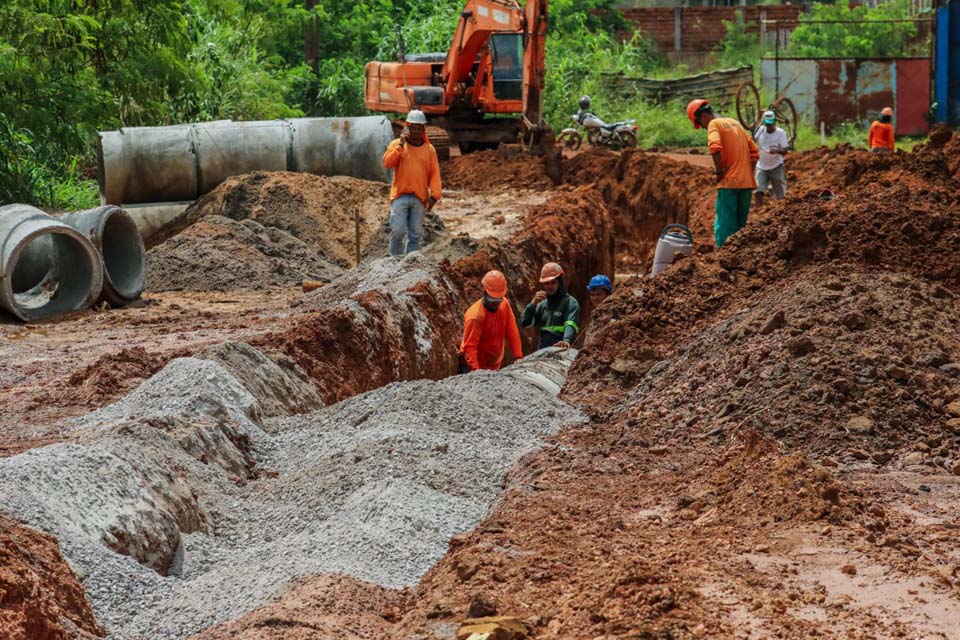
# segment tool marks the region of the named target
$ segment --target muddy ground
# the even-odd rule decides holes
[[[537,161],[474,153],[446,164],[450,197],[438,207],[448,239],[470,234],[436,257],[454,287],[444,304],[458,309],[478,295],[477,278],[494,265],[510,276],[515,307],[537,288],[532,277],[542,259],[557,258],[571,273],[571,290],[580,295],[593,272],[619,272],[623,285],[593,314],[587,338],[561,396],[591,416],[591,423],[562,430],[508,472],[504,492],[480,527],[452,538],[448,553],[414,589],[392,590],[337,576],[307,577],[274,604],[206,632],[202,638],[447,638],[467,616],[493,613],[518,617],[537,638],[960,638],[960,344],[960,260],[960,178],[956,135],[904,153],[878,157],[846,147],[799,154],[789,159],[789,196],[752,213],[751,225],[718,251],[712,249],[712,183],[700,160],[643,153],[584,152],[565,160],[565,184],[551,187]],[[79,314],[58,324],[0,325],[0,419],[5,456],[63,439],[57,421],[90,411],[124,395],[172,359],[227,340],[241,340],[285,354],[307,371],[328,372],[311,350],[324,316],[292,282],[266,290],[148,293],[139,308]],[[663,224],[688,223],[696,235],[696,252],[653,281],[642,277]],[[325,393],[329,402],[373,387],[350,380]],[[422,371],[429,378],[453,373],[449,352]],[[74,613],[88,633],[99,633],[87,610]],[[443,323],[435,331],[449,342],[456,338]],[[819,198],[825,187],[834,190],[832,201]],[[359,352],[345,351],[340,366]]]

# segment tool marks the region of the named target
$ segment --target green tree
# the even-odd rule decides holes
[[[917,41],[917,25],[912,22],[878,22],[878,20],[909,19],[909,0],[891,0],[872,8],[866,5],[850,6],[846,3],[828,4],[814,4],[808,18],[803,18],[800,25],[791,34],[789,47],[783,55],[799,57],[892,57],[909,55],[916,49],[925,50],[926,44]],[[825,20],[849,21],[844,23],[820,24],[813,22]]]

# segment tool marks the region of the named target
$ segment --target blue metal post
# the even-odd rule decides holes
[[[950,12],[946,6],[936,10],[936,31],[935,40],[936,46],[934,63],[935,67],[934,90],[934,99],[936,103],[935,120],[939,123],[946,123],[948,118],[948,64],[949,56]]]
[[[960,0],[952,0],[949,4],[949,44],[948,77],[948,121],[950,125],[960,125]]]

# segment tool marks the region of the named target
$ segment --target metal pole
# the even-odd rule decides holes
[[[936,17],[935,44],[936,48],[934,62],[935,73],[934,90],[934,99],[936,103],[935,120],[940,123],[946,123],[948,118],[948,70],[949,36],[949,10],[946,6],[937,10]]]
[[[779,96],[779,84],[780,80],[779,75],[779,60],[780,38],[779,24],[774,20],[774,26],[776,35],[775,54],[775,96]]]

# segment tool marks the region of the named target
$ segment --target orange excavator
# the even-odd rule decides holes
[[[458,144],[463,151],[519,142],[524,149],[543,155],[553,153],[553,132],[543,120],[543,95],[545,83],[545,49],[548,21],[548,0],[527,0],[525,9],[515,0],[467,0],[459,20],[448,52],[405,55],[401,41],[399,62],[368,62],[365,69],[365,105],[372,111],[406,114],[411,109],[421,109],[428,117],[428,125],[445,130],[451,144]],[[503,117],[508,114],[520,114],[517,118]]]

